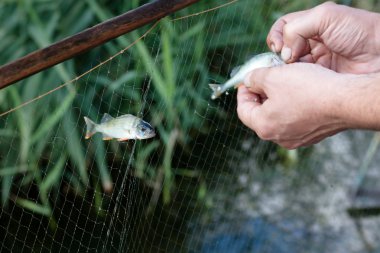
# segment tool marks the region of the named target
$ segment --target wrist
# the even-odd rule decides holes
[[[372,30],[373,38],[372,42],[370,39],[369,43],[372,43],[374,50],[375,48],[376,55],[380,55],[380,29],[379,25],[380,21],[380,14],[378,13],[371,12],[371,17],[370,19],[372,23]]]
[[[361,129],[380,130],[380,74],[370,74],[368,75],[345,75],[339,85],[335,85],[338,90],[333,94],[337,94],[336,101],[332,104],[334,104],[332,111],[334,116],[339,120],[345,129]]]

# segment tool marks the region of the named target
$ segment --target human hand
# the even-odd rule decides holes
[[[342,94],[345,86],[349,87],[348,83],[356,82],[354,75],[346,74],[340,74],[315,64],[303,63],[295,63],[277,67],[256,69],[247,76],[244,86],[239,87],[238,94],[238,115],[242,122],[257,133],[260,138],[272,141],[286,148],[291,149],[312,144],[352,126],[346,120],[342,115],[349,115],[351,112],[344,112],[344,107],[340,107],[345,98]]]
[[[313,63],[317,63],[335,71],[343,73],[371,73],[380,71],[380,30],[378,26],[380,19],[379,14],[332,3],[328,2],[308,10],[287,14],[275,22],[270,31],[267,37],[267,44],[274,52],[280,52],[284,60],[288,63],[298,61]]]

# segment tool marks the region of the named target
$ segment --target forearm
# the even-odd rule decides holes
[[[374,52],[378,57],[380,54],[380,29],[379,25],[380,21],[380,13],[374,13],[372,12],[370,16],[372,24],[371,29],[371,31],[373,35],[373,39],[369,39],[368,42],[370,48],[374,48]]]
[[[346,83],[340,86],[341,92],[337,92],[338,96],[333,110],[342,121],[345,128],[367,129],[374,130],[380,130],[380,73],[365,75],[351,75],[347,78]]]

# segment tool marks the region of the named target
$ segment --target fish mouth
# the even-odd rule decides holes
[[[148,139],[156,136],[156,132],[153,130],[149,132],[145,132],[143,135],[139,136],[139,139]]]
[[[148,122],[141,120],[138,124],[136,128],[136,134],[138,139],[146,139],[154,137],[156,134],[154,129]]]
[[[156,136],[156,132],[152,129],[152,131],[148,133],[145,134],[146,138],[150,138]]]

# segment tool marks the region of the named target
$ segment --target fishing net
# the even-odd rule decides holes
[[[239,0],[234,1],[204,1],[104,45],[69,62],[53,68],[1,91],[0,161],[1,196],[0,223],[0,252],[278,252],[363,252],[378,249],[380,223],[378,216],[379,205],[376,201],[379,157],[376,152],[380,137],[370,132],[345,132],[312,147],[289,151],[269,142],[262,141],[239,121],[236,111],[236,91],[232,90],[213,101],[208,83],[223,83],[228,79],[230,71],[255,54],[267,51],[265,39],[272,23],[284,13],[316,6],[317,1],[263,1]],[[85,141],[86,128],[83,116],[99,122],[105,113],[115,116],[134,114],[155,126],[157,136],[151,139],[122,142],[102,140],[100,133]],[[60,4],[61,12],[69,13],[62,23],[67,26],[71,17],[79,30],[85,24],[75,23],[74,13],[86,7],[83,17],[99,22],[111,17],[111,11],[119,15],[123,10],[104,11],[94,0],[72,6]],[[27,31],[40,47],[52,42],[35,26]],[[11,4],[3,4],[3,12],[21,11]],[[123,8],[137,7],[142,1],[127,1]],[[41,8],[49,9],[54,3],[40,2]],[[5,38],[3,43],[12,49],[12,39]],[[6,24],[11,27],[16,21],[11,19]],[[53,21],[57,24],[59,19],[52,17]]]

